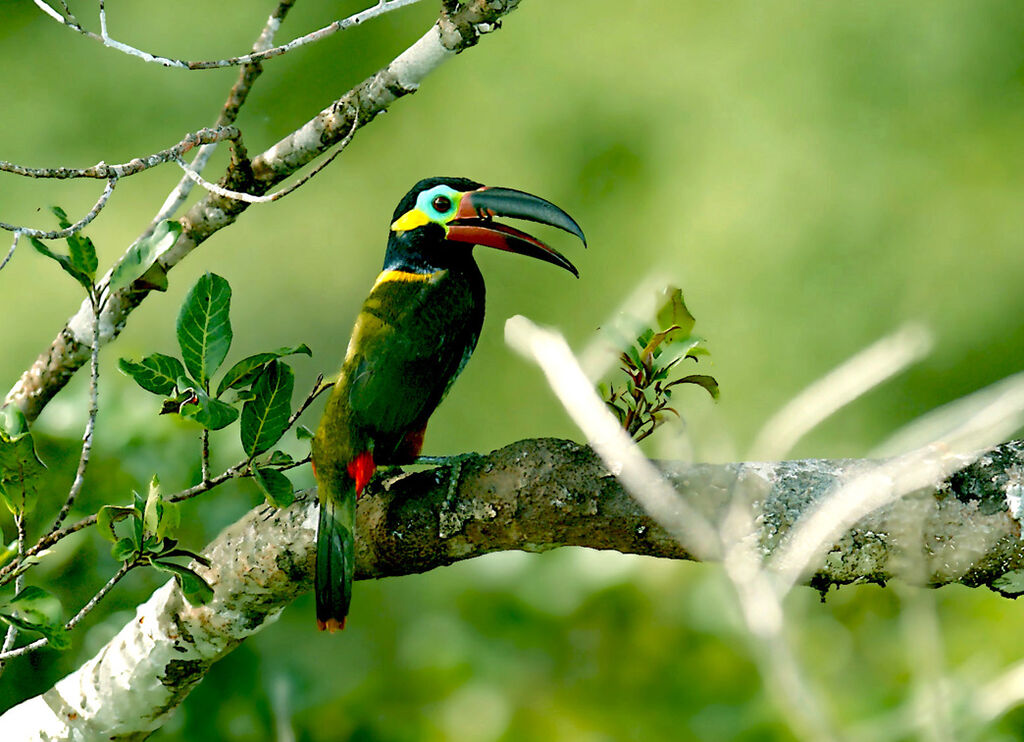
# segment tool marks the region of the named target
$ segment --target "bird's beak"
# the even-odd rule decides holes
[[[559,207],[539,197],[517,190],[498,187],[486,187],[463,193],[455,216],[446,226],[446,240],[486,246],[534,257],[562,267],[579,277],[578,271],[572,263],[558,252],[533,236],[512,227],[493,221],[493,217],[508,217],[522,219],[556,227],[576,236],[586,245],[586,239],[582,230],[575,220]]]

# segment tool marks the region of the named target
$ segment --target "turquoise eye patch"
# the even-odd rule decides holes
[[[422,212],[432,221],[444,224],[456,213],[461,197],[461,193],[446,185],[438,185],[419,194],[416,201],[416,208]]]

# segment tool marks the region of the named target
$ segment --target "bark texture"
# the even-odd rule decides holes
[[[215,587],[214,601],[205,606],[190,606],[172,581],[155,592],[119,634],[92,659],[45,694],[29,699],[0,716],[0,740],[137,740],[155,730],[203,677],[210,665],[276,617],[296,596],[312,588],[317,502],[310,492],[291,506],[269,516],[255,510],[220,534],[205,550],[213,565],[202,573]],[[515,549],[536,552],[572,545],[678,559],[692,556],[644,512],[588,447],[561,439],[525,440],[463,463],[456,493],[449,498],[449,471],[444,468],[377,478],[358,508],[357,579],[416,574],[494,551]],[[883,583],[895,577],[928,586],[950,584],[987,585],[1010,597],[1024,591],[1024,548],[1019,520],[1024,483],[1024,442],[1014,441],[991,450],[937,487],[917,491],[867,515],[838,539],[803,581],[823,591],[833,586],[865,581]],[[842,484],[877,464],[852,460],[805,460],[717,465],[660,465],[681,499],[727,532],[724,521],[740,507],[750,514],[758,553],[767,561],[801,521]]]

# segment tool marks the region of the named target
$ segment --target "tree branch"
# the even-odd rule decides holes
[[[343,19],[336,20],[325,26],[280,46],[263,48],[244,55],[217,60],[191,61],[161,56],[131,46],[111,37],[108,32],[104,0],[99,0],[99,17],[101,28],[100,35],[85,29],[64,5],[64,16],[43,0],[34,0],[36,6],[53,19],[87,37],[100,42],[107,47],[137,58],[169,68],[189,70],[201,70],[252,64],[286,53],[302,46],[314,43],[335,33],[352,27],[384,14],[415,3],[421,0],[379,0],[373,6]]]
[[[500,18],[518,6],[520,0],[472,0],[453,9],[446,2],[439,19],[426,34],[384,68],[348,92],[300,128],[252,160],[233,160],[219,186],[259,196],[365,125],[399,98],[416,91],[426,75],[460,52],[476,44],[482,35],[498,28]],[[5,401],[18,404],[30,422],[36,418],[48,402],[88,360],[90,351],[90,308],[87,301],[8,393]],[[210,192],[178,220],[184,229],[176,241],[156,261],[167,272],[215,232],[233,223],[249,204]],[[100,319],[102,345],[119,335],[132,311],[143,301],[151,289],[137,284],[112,294]],[[110,273],[100,283],[101,291],[106,289]]]
[[[304,498],[266,519],[256,510],[222,532],[206,549],[211,568],[194,567],[215,587],[215,597],[206,607],[187,604],[172,581],[156,591],[114,639],[87,663],[42,695],[29,699],[0,716],[0,739],[90,740],[143,737],[162,723],[214,663],[276,616],[294,598],[312,587],[316,502],[308,492]],[[357,579],[418,573],[491,552],[512,549],[535,552],[571,545],[687,560],[692,556],[624,490],[591,449],[566,440],[524,440],[462,464],[458,495],[446,504],[447,474],[442,468],[377,480],[358,508]],[[824,592],[831,586],[868,581],[882,584],[895,577],[931,587],[947,584],[988,585],[1008,596],[1024,591],[1024,548],[1018,516],[1024,485],[1024,441],[1013,441],[993,449],[934,489],[920,490],[867,515],[838,539],[803,581]],[[686,508],[695,510],[725,534],[738,506],[748,509],[755,532],[740,535],[751,540],[763,567],[792,531],[844,483],[878,464],[848,459],[714,465],[662,464],[660,468]]]

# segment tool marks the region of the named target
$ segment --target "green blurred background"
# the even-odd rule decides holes
[[[592,248],[584,253],[562,235],[548,235],[582,270],[579,283],[548,265],[496,253],[478,255],[489,286],[488,319],[474,360],[431,423],[425,453],[487,451],[526,436],[580,437],[535,370],[504,346],[503,321],[516,312],[561,329],[579,349],[644,280],[681,285],[708,343],[723,394],[716,406],[697,388],[683,396],[687,428],[664,429],[650,444],[656,456],[721,461],[742,457],[767,417],[819,375],[907,320],[924,321],[937,341],[928,359],[839,413],[800,443],[795,456],[862,456],[904,422],[1024,368],[1024,6],[1016,0],[959,0],[829,3],[807,0],[526,3],[500,29],[429,77],[421,90],[362,131],[342,157],[293,196],[249,211],[174,270],[169,293],[149,297],[102,359],[100,429],[81,514],[126,498],[156,472],[170,491],[197,481],[197,431],[156,414],[157,402],[116,372],[116,357],[173,351],[176,308],[197,276],[211,269],[232,282],[235,341],[228,363],[252,352],[306,341],[316,355],[296,361],[297,397],[340,360],[356,310],[380,266],[390,214],[401,195],[421,176],[455,174],[535,192],[568,209],[584,226]],[[760,678],[720,568],[562,549],[542,556],[500,554],[421,576],[359,584],[350,627],[341,637],[316,634],[308,597],[218,665],[154,740],[787,740],[787,719]],[[0,159],[37,166],[122,162],[166,147],[214,119],[236,71],[180,72],[142,63],[61,28],[27,2],[0,0]],[[916,661],[906,648],[921,631],[906,615],[937,616],[943,637],[932,655],[963,694],[1023,654],[1019,606],[981,591],[864,587],[840,590],[823,604],[807,589],[790,597],[790,632],[808,676],[838,723],[868,739],[913,738],[892,721],[883,735],[865,721],[906,711],[914,699]],[[268,63],[239,122],[251,153],[271,145],[406,47],[429,26],[437,7],[424,2]],[[218,58],[247,50],[274,3],[107,2],[113,36],[169,57]],[[4,301],[0,377],[6,390],[45,347],[80,302],[77,286],[24,244],[0,277]],[[0,681],[0,708],[41,691],[98,649],[161,580],[140,570],[129,577],[76,633],[73,649],[12,663]],[[107,267],[146,225],[179,175],[171,166],[125,180],[89,231]],[[37,182],[3,176],[0,220],[49,229],[52,202],[80,216],[101,192],[97,182]],[[77,377],[38,420],[55,500],[70,482],[85,414],[86,379]],[[70,607],[79,605],[115,568],[104,541],[85,533],[61,545],[39,571]],[[198,547],[261,500],[252,486],[239,484],[188,504],[186,545]],[[356,2],[298,3],[281,32],[282,42],[363,7]],[[1018,739],[1024,716],[1018,712],[977,733],[978,739]],[[224,466],[241,455],[234,433],[214,436],[215,460]],[[87,26],[98,27],[91,3],[71,3]]]

